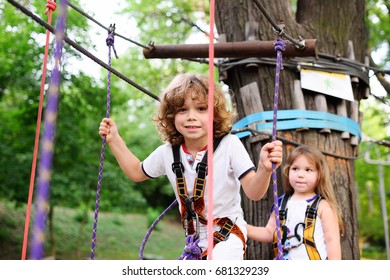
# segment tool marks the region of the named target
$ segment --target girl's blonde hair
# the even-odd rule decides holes
[[[320,195],[326,200],[337,215],[340,228],[341,230],[343,227],[343,225],[340,208],[336,198],[335,192],[331,181],[329,168],[325,157],[322,152],[318,149],[311,146],[301,145],[292,150],[289,154],[286,160],[286,163],[283,169],[283,176],[286,188],[285,193],[291,195],[295,192],[289,181],[289,174],[290,168],[293,163],[299,156],[303,156],[310,162],[314,165],[318,172],[318,181],[315,190],[316,194]]]
[[[157,114],[153,119],[164,141],[167,141],[173,145],[184,143],[184,138],[177,130],[174,123],[175,116],[179,109],[184,105],[186,98],[190,98],[197,101],[208,103],[208,94],[209,86],[208,77],[200,75],[192,74],[179,74],[172,80],[166,89],[162,92],[162,96]],[[231,130],[234,113],[227,110],[227,105],[225,96],[221,88],[214,83],[214,108],[213,131],[215,139],[227,133]]]

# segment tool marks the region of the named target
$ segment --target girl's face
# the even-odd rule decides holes
[[[199,145],[201,148],[207,145],[208,118],[208,110],[207,103],[194,100],[190,98],[186,98],[185,102],[175,115],[175,126],[178,131],[183,135],[185,143],[188,147],[190,144]]]
[[[289,169],[289,180],[290,184],[294,190],[294,194],[314,194],[318,181],[318,175],[319,177],[318,171],[315,166],[311,161],[308,161],[306,157],[300,154],[293,162]]]

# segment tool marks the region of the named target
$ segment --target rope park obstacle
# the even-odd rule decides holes
[[[53,71],[48,97],[47,106],[47,112],[45,116],[46,127],[43,142],[39,172],[39,186],[37,200],[37,223],[34,228],[34,236],[32,240],[33,243],[31,255],[31,259],[40,259],[43,253],[42,248],[45,213],[45,207],[48,197],[48,192],[50,185],[50,178],[53,143],[51,138],[55,132],[56,112],[58,101],[58,91],[60,71],[59,70],[61,53],[64,41],[70,44],[80,51],[82,47],[78,46],[63,34],[66,23],[66,9],[69,1],[63,0],[60,5],[60,14],[55,31],[49,24],[45,26],[48,31],[56,34],[55,67]],[[250,57],[257,56],[275,56],[275,50],[277,55],[276,64],[274,111],[273,117],[272,134],[273,139],[276,139],[277,114],[278,110],[277,106],[279,90],[279,78],[280,70],[283,69],[282,58],[282,52],[285,56],[298,57],[306,57],[310,56],[317,57],[315,40],[305,40],[311,44],[302,46],[302,42],[296,45],[286,45],[283,41],[283,37],[287,37],[283,30],[277,24],[273,25],[278,37],[277,41],[270,45],[269,42],[255,42],[259,45],[240,43],[214,43],[212,39],[214,36],[210,36],[209,51],[208,56],[209,60],[210,78],[210,86],[213,82],[212,70],[214,67],[213,57],[224,57],[228,56],[235,57],[240,53],[246,54]],[[103,63],[97,59],[89,57],[108,70],[107,110],[106,114],[109,118],[110,102],[110,78],[111,72],[129,83],[158,101],[157,97],[133,82],[126,78],[120,77],[122,75],[111,67],[111,48],[115,51],[114,46],[115,24],[108,29],[109,34],[106,42],[109,49],[109,64]],[[101,160],[99,167],[99,173],[92,244],[91,259],[94,259],[96,231],[98,216],[100,193],[100,185],[102,176],[105,144],[105,138],[102,142]],[[146,58],[159,58],[159,51],[164,50],[164,46],[153,46],[144,47],[144,54]],[[165,210],[155,222],[148,231],[141,246],[139,259],[142,259],[143,249],[150,234],[153,228],[166,212]],[[185,251],[181,257],[183,259],[190,259],[194,256],[186,253],[192,252],[194,240],[188,235],[187,242],[189,251]],[[276,171],[273,169],[273,177],[274,195],[277,204],[277,197],[275,189],[277,187],[276,176]],[[205,57],[204,50],[205,45],[201,44],[199,54],[192,54],[192,57]],[[208,153],[209,173],[210,178],[212,175],[212,153]],[[214,1],[210,1],[210,35],[213,31],[211,21]],[[176,46],[175,51],[170,53],[179,53],[184,50],[189,46]],[[11,0],[6,0],[17,7],[23,11],[23,7]],[[242,52],[244,46],[248,50],[257,50],[253,52]],[[264,53],[258,50],[260,44],[263,48]],[[176,204],[175,201],[166,210],[170,209]],[[169,51],[165,53],[165,58],[169,58]],[[212,149],[212,141],[208,143],[208,147]],[[191,58],[187,55],[182,55],[182,58]],[[281,252],[280,244],[278,242],[278,250]],[[278,236],[280,237],[280,232],[277,227]],[[209,93],[209,99],[214,95]],[[212,203],[208,208],[212,210]],[[275,49],[272,52],[270,46]],[[209,104],[214,103],[209,100]],[[210,254],[208,259],[212,259]],[[38,19],[31,16],[34,20]],[[238,55],[242,58],[244,55]]]

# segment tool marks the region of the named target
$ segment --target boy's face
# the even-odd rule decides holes
[[[187,97],[183,105],[178,111],[175,116],[175,126],[178,131],[183,135],[186,146],[189,146],[190,144],[195,145],[202,147],[207,146],[208,116],[208,110],[207,103],[194,100]]]

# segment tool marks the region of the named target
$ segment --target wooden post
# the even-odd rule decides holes
[[[306,109],[303,92],[301,87],[301,83],[299,79],[295,79],[293,82],[293,83],[292,105],[293,109],[300,110],[306,110]],[[300,127],[302,128],[297,128],[296,131],[310,130],[309,129],[308,127]]]
[[[346,100],[342,99],[340,99],[339,103],[337,105],[337,115],[344,116],[342,117],[347,117],[347,109]],[[350,137],[350,133],[347,131],[343,131],[341,134],[341,138],[344,139],[349,139]]]
[[[324,112],[328,112],[327,103],[326,97],[322,94],[316,94],[314,98],[315,104],[317,111]],[[328,128],[324,128],[320,130],[320,133],[328,134],[332,131]]]
[[[360,101],[354,100],[351,105],[351,119],[360,124],[359,119],[359,102]],[[355,136],[351,137],[351,145],[356,146],[359,144],[358,137],[354,135]]]
[[[262,104],[262,102],[260,92],[256,81],[251,83],[246,85],[240,88],[240,96],[242,97],[243,107],[245,115],[249,115],[255,113],[264,111]],[[267,135],[263,134],[264,135],[259,135],[251,137],[250,140],[251,143],[261,141],[269,138],[271,136]],[[263,123],[266,121],[259,121],[261,122],[254,123],[249,125],[250,128],[256,130],[256,124],[259,123]]]

